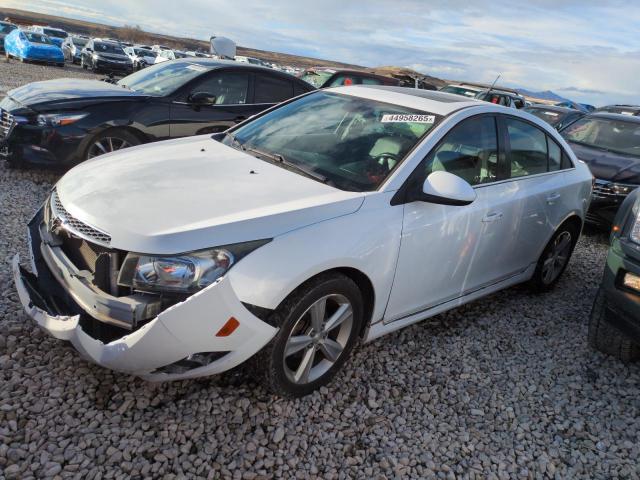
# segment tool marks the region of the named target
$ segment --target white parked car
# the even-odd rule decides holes
[[[142,48],[135,46],[131,47],[125,47],[124,50],[128,57],[132,60],[135,70],[139,70],[155,63],[158,53],[150,50]]]
[[[180,58],[185,58],[187,57],[186,53],[176,50],[159,50],[156,57],[154,62],[155,64],[160,63],[171,60],[174,60]]]
[[[555,130],[537,117],[511,109],[443,93],[393,87],[350,86],[312,92],[274,107],[221,134],[193,137],[134,147],[85,162],[65,174],[29,225],[33,274],[14,260],[13,267],[18,293],[27,313],[54,337],[70,341],[83,356],[103,366],[156,381],[189,378],[220,373],[252,358],[255,372],[277,394],[302,396],[329,381],[344,363],[360,338],[365,342],[506,287],[527,281],[542,291],[554,286],[565,268],[580,233],[591,192],[592,175]]]

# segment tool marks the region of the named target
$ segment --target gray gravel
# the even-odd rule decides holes
[[[154,385],[86,363],[71,348],[37,330],[22,312],[13,288],[8,263],[15,250],[25,255],[24,225],[56,179],[52,174],[10,171],[0,164],[0,256],[5,266],[0,272],[0,478],[183,478],[188,477],[229,478],[521,478],[569,478],[636,479],[640,477],[640,365],[627,366],[590,350],[586,344],[588,314],[602,270],[606,251],[606,236],[590,232],[581,239],[563,279],[553,292],[536,296],[519,286],[378,340],[357,350],[346,368],[333,384],[301,400],[283,400],[265,393],[242,370],[215,378]]]
[[[28,63],[21,63],[17,60],[13,59],[8,63],[3,55],[0,59],[0,95],[3,96],[10,90],[17,87],[31,82],[66,77],[92,79],[100,79],[105,77],[105,75],[96,75],[91,72],[83,70],[79,65],[74,65],[66,64],[64,68],[53,67],[40,64]]]

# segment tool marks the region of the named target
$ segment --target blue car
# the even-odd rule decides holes
[[[28,30],[38,33],[46,35],[51,41],[51,42],[57,46],[62,47],[62,44],[68,36],[67,32],[61,29],[47,26],[39,26],[35,25],[31,27]]]
[[[7,57],[14,57],[21,61],[36,61],[49,63],[64,67],[64,56],[61,48],[53,44],[47,36],[40,33],[15,29],[4,38],[5,53]]]

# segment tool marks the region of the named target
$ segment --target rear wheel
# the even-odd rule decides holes
[[[607,308],[605,292],[600,288],[596,296],[592,309],[590,317],[588,339],[590,346],[602,352],[612,356],[624,362],[630,362],[640,359],[640,347],[607,321],[607,316],[611,314]]]
[[[574,223],[568,222],[564,222],[558,229],[549,241],[542,253],[539,259],[533,276],[529,282],[532,287],[539,291],[548,291],[557,283],[568,264],[572,253],[578,238],[579,230]]]
[[[257,374],[264,385],[274,393],[282,396],[297,397],[306,395],[330,381],[346,361],[358,338],[363,319],[363,302],[359,287],[349,278],[337,272],[318,276],[300,287],[288,297],[272,315],[270,323],[278,326],[279,330],[272,342],[254,357]]]
[[[104,154],[141,144],[140,139],[128,131],[119,129],[111,129],[96,136],[91,142],[86,150],[85,159],[90,159]]]

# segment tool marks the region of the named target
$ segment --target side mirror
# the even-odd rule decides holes
[[[424,182],[423,187],[423,200],[427,202],[438,204],[461,206],[471,204],[476,198],[476,192],[465,180],[451,173],[443,171],[437,171],[431,173]]]
[[[195,92],[189,96],[188,100],[191,104],[199,106],[208,105],[214,105],[216,101],[216,96],[207,92]]]

